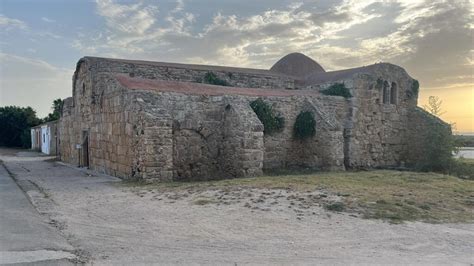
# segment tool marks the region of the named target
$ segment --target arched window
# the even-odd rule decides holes
[[[390,86],[388,82],[386,81],[384,81],[383,88],[383,103],[385,104],[390,102],[390,95],[389,90]]]
[[[398,88],[396,83],[394,82],[391,83],[390,98],[390,103],[393,104],[397,104],[398,102],[398,96],[397,98],[398,92]]]

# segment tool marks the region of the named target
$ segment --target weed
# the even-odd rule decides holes
[[[195,200],[194,199],[193,204],[198,205],[202,205],[213,204],[217,202],[213,199],[205,198],[200,198]]]
[[[325,209],[331,211],[341,212],[345,210],[345,206],[344,203],[340,202],[333,202],[335,203],[331,203],[324,205],[324,207]]]

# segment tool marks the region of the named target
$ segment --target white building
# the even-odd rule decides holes
[[[31,149],[36,150],[48,155],[57,155],[58,153],[59,140],[57,137],[57,121],[51,121],[31,128]]]

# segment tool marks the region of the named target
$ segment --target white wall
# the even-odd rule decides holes
[[[50,145],[49,147],[51,137],[50,130],[51,129],[47,126],[42,126],[41,129],[42,138],[41,149],[42,153],[49,154],[50,152]]]
[[[31,134],[30,133],[31,137],[31,149],[35,149],[36,136],[35,131],[36,130],[32,129],[30,130]]]

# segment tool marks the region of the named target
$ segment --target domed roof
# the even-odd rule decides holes
[[[284,74],[289,75],[300,77],[304,77],[312,73],[320,73],[325,71],[317,62],[305,55],[300,53],[290,53],[282,58],[271,67],[270,71],[276,72]]]

